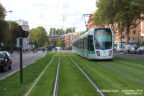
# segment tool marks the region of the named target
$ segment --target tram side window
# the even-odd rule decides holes
[[[80,50],[80,39],[78,42],[78,47]]]
[[[82,49],[84,49],[84,38],[82,38]]]
[[[78,48],[78,42],[76,40],[76,48]]]
[[[90,51],[94,51],[93,38],[93,36],[89,35],[88,38],[88,50]]]
[[[85,37],[85,49],[88,49],[88,37],[89,36]]]
[[[80,49],[82,49],[82,39],[80,39]]]
[[[84,42],[83,40],[84,46],[84,50],[85,48],[85,37],[83,38]]]
[[[78,49],[79,47],[79,40],[77,41],[78,43]]]
[[[87,37],[84,37],[84,49],[87,49]]]

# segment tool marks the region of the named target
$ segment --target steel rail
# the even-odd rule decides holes
[[[53,92],[53,96],[57,96],[58,89],[58,85],[59,75],[59,69],[61,60],[61,56],[60,55],[59,60],[57,70],[55,83]]]
[[[52,62],[54,60],[54,56],[52,56],[52,59],[50,61],[43,70],[37,78],[33,84],[30,88],[26,93],[25,96],[28,96],[37,83],[43,75],[44,74],[46,70]]]
[[[94,87],[100,95],[101,96],[105,96],[103,93],[98,87],[90,78],[81,68],[72,58],[73,57],[69,56],[72,61],[76,66],[85,76]]]

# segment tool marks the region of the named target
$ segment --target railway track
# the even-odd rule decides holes
[[[98,87],[90,78],[81,68],[72,58],[73,57],[69,56],[72,61],[76,66],[84,75],[94,87],[100,95],[101,96],[106,96],[104,94]]]
[[[33,84],[26,93],[25,96],[28,96],[37,83],[45,72],[46,70],[53,61],[54,59],[55,54],[53,57],[52,55],[52,59],[50,61],[40,74]]]
[[[99,65],[111,70],[112,70],[121,74],[125,76],[133,79],[143,84],[144,84],[144,81],[136,77],[125,72],[119,70],[115,68],[110,65],[108,65],[104,63],[105,64],[99,64]]]
[[[59,69],[61,61],[61,57],[60,55],[59,60],[57,70],[55,83],[53,92],[53,96],[57,96],[58,89],[58,85],[59,75]]]

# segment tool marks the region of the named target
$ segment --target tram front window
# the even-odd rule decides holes
[[[100,49],[104,50],[107,49],[111,49],[112,47],[112,34],[110,29],[98,29],[96,30],[95,31],[95,47],[96,49]]]

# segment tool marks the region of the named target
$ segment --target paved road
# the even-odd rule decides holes
[[[118,53],[116,53],[115,56],[119,57],[128,58],[136,60],[144,60],[144,55],[131,54]]]
[[[19,58],[20,58],[19,54],[13,54],[11,55],[12,63],[12,69],[8,71],[4,72],[0,72],[0,80],[5,78],[5,77],[9,76],[18,71],[20,66],[18,65],[20,65],[20,61]],[[45,56],[46,53],[41,51],[40,51],[36,53],[28,52],[30,53],[24,53],[23,56],[23,68],[30,64],[31,64],[37,60]]]

